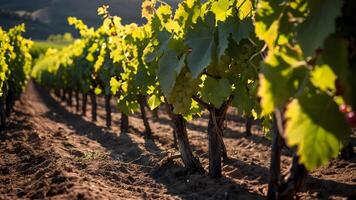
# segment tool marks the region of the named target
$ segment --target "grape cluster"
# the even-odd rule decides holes
[[[234,49],[231,56],[233,57],[234,61],[235,62],[231,65],[231,69],[232,71],[240,73],[248,68],[250,63],[250,59],[256,52],[256,50],[253,44],[247,40],[241,40],[239,44],[235,44]]]
[[[178,114],[187,115],[191,107],[192,100],[191,98],[198,88],[201,81],[200,79],[192,79],[191,73],[187,71],[182,71],[178,77],[177,77],[175,85],[173,89],[167,98],[168,103],[172,104],[174,108],[174,113]]]
[[[351,106],[345,104],[341,104],[339,108],[342,113],[344,113],[346,120],[350,125],[350,126],[355,127],[356,125],[356,116],[354,111],[352,110]]]

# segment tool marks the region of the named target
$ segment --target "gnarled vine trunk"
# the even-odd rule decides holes
[[[9,117],[13,110],[13,108],[15,100],[15,93],[13,89],[11,88],[9,88],[8,92],[7,90],[6,103],[6,116]]]
[[[107,95],[105,95],[105,102],[106,118],[106,126],[109,127],[111,126],[111,103],[110,105],[111,95],[109,94]]]
[[[251,130],[253,118],[252,117],[248,115],[248,116],[245,117],[245,132],[246,136],[250,136],[252,135]]]
[[[5,99],[4,95],[0,97],[0,118],[1,126],[0,124],[1,130],[2,132],[5,128],[6,119],[6,115],[4,105],[5,102],[4,97]]]
[[[120,124],[121,133],[124,133],[122,132],[127,133],[128,131],[129,123],[129,119],[127,115],[122,112],[121,115],[121,126]]]
[[[60,98],[61,94],[60,96],[60,89],[56,88],[55,87],[54,93],[57,98]]]
[[[153,119],[156,120],[160,119],[159,118],[158,111],[159,107],[156,108],[151,111]]]
[[[173,129],[172,136],[173,134],[173,142],[172,146],[177,149],[178,147],[176,131],[174,120],[176,116],[173,112],[173,106],[167,103],[164,104],[165,108],[167,114],[173,122],[172,124],[171,122],[171,125]],[[167,101],[166,99],[165,101]]]
[[[304,165],[299,163],[298,160],[299,159],[295,152],[293,159],[288,173],[284,180],[281,180],[280,173],[280,152],[283,145],[283,141],[281,135],[285,134],[284,133],[284,120],[282,110],[276,109],[274,113],[273,124],[274,133],[273,137],[272,146],[271,162],[270,167],[270,176],[268,192],[267,197],[269,199],[292,199],[293,197],[299,190],[303,184],[307,176],[308,172]]]
[[[87,98],[88,94],[87,93],[83,93],[82,96],[82,115],[85,116],[86,116],[87,104]]]
[[[146,98],[142,95],[138,95],[138,101],[140,106],[141,114],[142,119],[145,127],[145,138],[150,139],[152,137],[152,133],[148,119],[146,113],[145,106],[146,102]]]
[[[349,141],[348,145],[344,146],[341,151],[339,157],[341,159],[348,160],[354,157],[355,155],[355,153],[353,149],[352,145]]]
[[[229,106],[230,100],[229,102],[225,102],[220,108],[211,107],[209,110],[208,136],[209,146],[209,173],[212,178],[221,177],[221,171],[222,173],[221,164],[221,159],[222,157],[225,162],[228,158],[226,148],[223,139],[223,125],[225,118],[227,110]]]
[[[64,89],[62,89],[61,99],[62,101],[66,101],[66,90]]]
[[[273,119],[273,133],[272,142],[271,159],[269,175],[268,191],[267,195],[267,199],[269,200],[273,200],[278,198],[278,192],[280,184],[280,160],[282,143],[282,139],[279,132],[275,116]]]
[[[308,172],[304,165],[299,163],[299,157],[295,154],[293,157],[292,163],[289,172],[288,176],[285,179],[281,185],[279,189],[279,199],[292,199],[294,195],[298,192],[304,183],[307,177]]]
[[[182,115],[177,115],[173,113],[173,107],[167,103],[166,102],[165,106],[167,113],[173,122],[174,122],[173,127],[174,144],[176,147],[177,145],[180,152],[183,163],[187,170],[194,172],[204,172],[204,170],[198,158],[196,158],[193,154],[189,141],[187,134],[186,121]]]
[[[177,137],[179,150],[181,154],[182,159],[185,166],[189,171],[193,171],[204,172],[204,170],[200,163],[198,158],[194,157],[190,146],[186,128],[186,122],[182,115],[176,115],[175,120],[174,118],[175,124],[175,133]]]
[[[79,96],[79,92],[77,89],[75,92],[76,107],[76,112],[79,112],[80,108],[80,101],[79,103],[80,99]]]
[[[208,129],[209,155],[209,175],[212,177],[221,177],[221,152],[222,154],[221,147],[222,149],[221,143],[219,140],[219,136],[220,134],[217,126],[215,125],[214,120],[216,120],[216,116],[217,112],[215,108],[213,108],[210,112],[209,118]]]
[[[89,95],[90,95],[92,106],[92,121],[95,121],[93,122],[97,121],[97,107],[96,96],[94,92],[92,90]]]
[[[72,107],[71,106],[73,105],[72,100],[72,95],[73,93],[71,89],[69,90],[68,91],[68,95],[67,102],[68,106]]]

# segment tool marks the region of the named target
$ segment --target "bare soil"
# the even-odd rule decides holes
[[[15,106],[15,112],[8,121],[8,128],[0,134],[0,199],[264,199],[267,192],[268,172],[270,152],[270,142],[259,129],[258,125],[253,126],[253,135],[248,137],[244,135],[243,121],[235,114],[234,110],[230,110],[227,119],[224,139],[230,160],[223,165],[223,178],[217,179],[212,179],[205,175],[187,173],[182,166],[178,151],[172,147],[173,140],[171,122],[163,111],[159,111],[159,120],[149,119],[155,136],[152,140],[145,140],[143,136],[144,127],[139,114],[130,116],[130,128],[128,133],[120,133],[119,126],[120,113],[116,110],[113,114],[113,126],[109,129],[105,127],[105,111],[102,98],[98,98],[98,122],[91,122],[90,109],[90,101],[88,105],[88,116],[82,116],[76,112],[74,107],[70,107],[43,89],[30,82],[25,92]],[[356,199],[356,157],[347,161],[338,159],[331,161],[328,165],[311,172],[302,191],[297,194],[296,199]],[[188,135],[192,146],[206,170],[208,166],[207,141],[207,115],[193,119],[188,125]],[[286,171],[291,160],[291,153],[287,150],[282,151],[282,171]],[[355,149],[355,135],[352,135],[352,141]]]

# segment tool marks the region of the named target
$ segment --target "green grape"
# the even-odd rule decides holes
[[[173,105],[175,113],[184,115],[188,113],[190,109],[192,103],[192,99],[191,98],[194,93],[198,88],[200,83],[201,83],[200,79],[192,79],[192,77],[191,73],[187,71],[185,73],[183,70],[177,78],[175,85],[170,95],[168,95],[167,100],[169,103]]]
[[[252,56],[256,53],[256,49],[254,45],[248,40],[242,40],[238,45],[234,46],[234,52],[233,56],[234,62],[230,67],[231,71],[236,72],[236,74],[240,74],[245,72],[251,65],[250,60]]]

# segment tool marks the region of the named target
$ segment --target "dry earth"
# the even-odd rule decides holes
[[[160,111],[158,120],[150,120],[154,134],[154,140],[145,140],[142,134],[144,127],[139,115],[130,116],[130,128],[128,133],[120,133],[118,126],[120,115],[116,110],[113,114],[113,125],[111,129],[105,128],[105,115],[103,105],[103,99],[99,97],[98,121],[93,124],[88,107],[88,116],[84,117],[75,111],[75,107],[69,107],[48,92],[30,82],[25,92],[15,106],[15,113],[10,117],[7,129],[0,134],[0,199],[265,199],[267,189],[270,148],[270,141],[263,136],[257,125],[253,126],[253,136],[243,136],[244,129],[240,120],[231,109],[227,118],[224,141],[225,141],[230,159],[223,167],[224,178],[212,179],[205,175],[187,173],[182,166],[180,159],[172,159],[179,152],[172,147],[172,130],[170,122],[164,112]],[[312,172],[309,176],[305,185],[297,195],[296,199],[356,199],[356,157],[349,160],[332,160],[330,164]],[[208,164],[207,149],[207,116],[192,120],[188,125],[189,138],[195,152],[206,169]],[[286,170],[290,161],[290,152],[284,149],[282,159],[282,169]],[[352,141],[355,149],[355,134]]]

